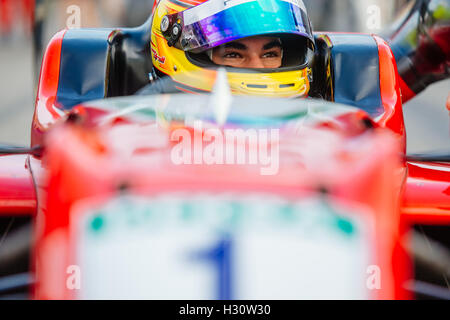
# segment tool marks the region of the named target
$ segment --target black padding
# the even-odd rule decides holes
[[[117,30],[114,35],[109,41],[109,47],[108,56],[109,66],[107,76],[106,74],[108,84],[107,93],[108,97],[132,95],[149,83],[149,76],[152,70],[152,65],[150,44],[151,36],[151,18],[145,24],[137,28]]]
[[[333,86],[333,77],[331,63],[331,48],[326,41],[322,39],[319,35],[316,35],[315,40],[315,46],[316,46],[312,70],[312,79],[311,86],[309,94],[310,97],[322,99],[329,101],[334,101]]]

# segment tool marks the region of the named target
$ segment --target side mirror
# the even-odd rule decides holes
[[[407,161],[428,162],[450,162],[450,152],[446,151],[448,152],[434,152],[427,154],[415,154],[407,155],[406,158]]]
[[[37,156],[41,156],[42,155],[43,147],[38,145],[31,148],[23,147],[19,146],[15,146],[0,144],[0,155],[11,155],[28,154]]]

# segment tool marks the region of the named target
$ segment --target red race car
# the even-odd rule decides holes
[[[178,94],[133,95],[147,84],[151,72],[150,21],[136,29],[64,30],[54,36],[48,46],[43,59],[32,127],[30,148],[2,147],[0,161],[0,221],[12,236],[3,245],[7,254],[0,255],[0,294],[7,297],[26,292],[31,299],[346,299],[379,299],[450,298],[448,288],[450,204],[450,157],[444,154],[406,156],[406,137],[401,104],[425,88],[429,83],[448,77],[450,32],[449,0],[417,1],[385,39],[376,35],[337,33],[315,33],[317,47],[313,74],[321,77],[310,93],[323,99],[275,99],[231,96],[220,70],[212,94]],[[434,250],[428,250],[426,241],[433,241]],[[424,240],[418,230],[435,240]],[[12,229],[11,216],[16,222]]]

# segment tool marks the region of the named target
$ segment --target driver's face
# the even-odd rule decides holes
[[[274,37],[256,36],[257,37],[248,38],[234,41],[223,45],[213,49],[212,56],[212,60],[215,64],[233,67],[244,68],[277,68],[281,67],[282,61],[282,48],[279,39]]]

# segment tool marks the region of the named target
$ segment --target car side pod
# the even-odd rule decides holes
[[[0,148],[0,217],[14,216],[19,215],[34,215],[36,208],[36,198],[32,176],[28,167],[27,161],[28,155],[41,155],[42,149],[39,145],[32,148],[9,146],[2,145]]]
[[[33,282],[33,277],[27,272],[29,268],[31,245],[32,225],[31,221],[35,218],[37,209],[37,196],[28,160],[30,154],[39,154],[42,149],[37,147],[33,148],[17,147],[1,145],[0,148],[0,229],[2,233],[0,256],[0,298],[7,298],[13,292],[17,292],[25,299],[29,297],[27,293]]]
[[[436,152],[428,154],[414,154],[406,156],[408,171],[408,175],[402,207],[402,212],[405,220],[412,224],[450,225],[450,152]]]

